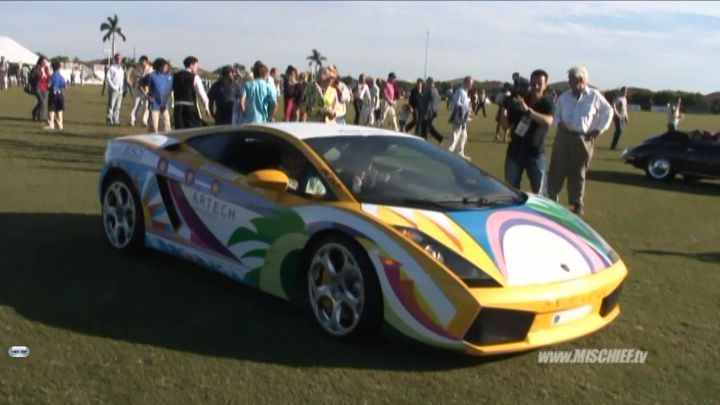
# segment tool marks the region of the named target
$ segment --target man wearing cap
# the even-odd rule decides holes
[[[385,124],[386,120],[389,116],[392,122],[395,132],[399,130],[397,119],[395,106],[397,95],[396,75],[393,71],[389,75],[382,92],[382,98],[381,107],[383,112],[382,117],[378,126],[381,127]]]
[[[561,190],[566,177],[568,181],[568,199],[573,208],[573,212],[579,215],[584,215],[584,206],[583,201],[585,185],[585,177],[593,154],[594,146],[597,137],[608,129],[612,121],[614,111],[611,105],[599,91],[588,87],[588,70],[583,67],[572,67],[568,72],[568,78],[570,89],[565,92],[557,99],[555,121],[558,127],[553,147],[549,171],[547,190],[549,198],[556,201]]]

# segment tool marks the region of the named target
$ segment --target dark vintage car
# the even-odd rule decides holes
[[[696,130],[688,133],[677,131],[672,131],[646,139],[641,144],[624,150],[622,156],[626,163],[645,170],[647,177],[656,180],[670,180],[677,174],[681,174],[685,179],[692,180],[703,178],[720,178],[720,133],[713,135],[704,131]]]

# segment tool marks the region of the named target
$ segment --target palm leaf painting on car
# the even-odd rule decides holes
[[[270,215],[258,217],[250,220],[255,229],[243,226],[236,229],[231,235],[227,243],[228,248],[243,243],[248,243],[252,241],[247,250],[238,256],[242,264],[251,268],[245,277],[245,282],[251,285],[257,285],[262,289],[276,295],[287,298],[282,284],[293,277],[282,277],[289,269],[288,263],[296,262],[300,249],[304,245],[308,238],[305,228],[305,223],[299,215],[290,209],[274,207]]]

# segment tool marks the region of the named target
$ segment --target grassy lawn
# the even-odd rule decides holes
[[[655,183],[645,179],[643,173],[622,163],[619,151],[609,151],[612,130],[601,136],[592,162],[587,190],[585,219],[616,249],[631,271],[621,299],[622,314],[612,325],[591,336],[553,348],[559,350],[582,348],[635,348],[649,351],[647,362],[641,365],[539,365],[537,352],[487,359],[453,355],[382,338],[352,343],[339,343],[323,337],[299,309],[183,261],[152,252],[140,258],[116,254],[106,242],[99,218],[97,183],[106,141],[114,136],[144,132],[127,126],[131,99],[124,100],[122,127],[105,127],[105,102],[98,87],[72,87],[67,94],[66,129],[62,132],[47,132],[29,118],[34,99],[16,88],[0,94],[0,376],[0,402],[21,403],[436,403],[621,402],[715,403],[720,395],[720,316],[720,210],[720,181]],[[494,141],[493,107],[486,118],[478,117],[470,123],[468,151],[475,163],[501,178],[506,145]],[[631,111],[631,121],[620,143],[621,149],[665,130],[665,114]],[[688,115],[681,123],[681,129],[720,130],[720,116]],[[13,345],[27,345],[32,351],[27,359],[14,359],[2,353]],[[448,135],[447,113],[443,105],[439,129]]]

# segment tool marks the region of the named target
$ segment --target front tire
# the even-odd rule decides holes
[[[382,293],[375,271],[365,251],[353,240],[346,236],[330,235],[317,241],[311,250],[309,264],[306,272],[307,298],[311,313],[323,332],[335,339],[348,339],[376,331],[382,319]]]
[[[674,176],[670,160],[664,157],[651,157],[647,162],[646,169],[646,173],[647,177],[655,180],[666,181],[672,179]]]
[[[124,175],[116,175],[109,180],[103,191],[102,208],[101,216],[107,240],[116,250],[132,252],[141,250],[144,246],[145,239],[144,218],[140,199],[130,179]]]

